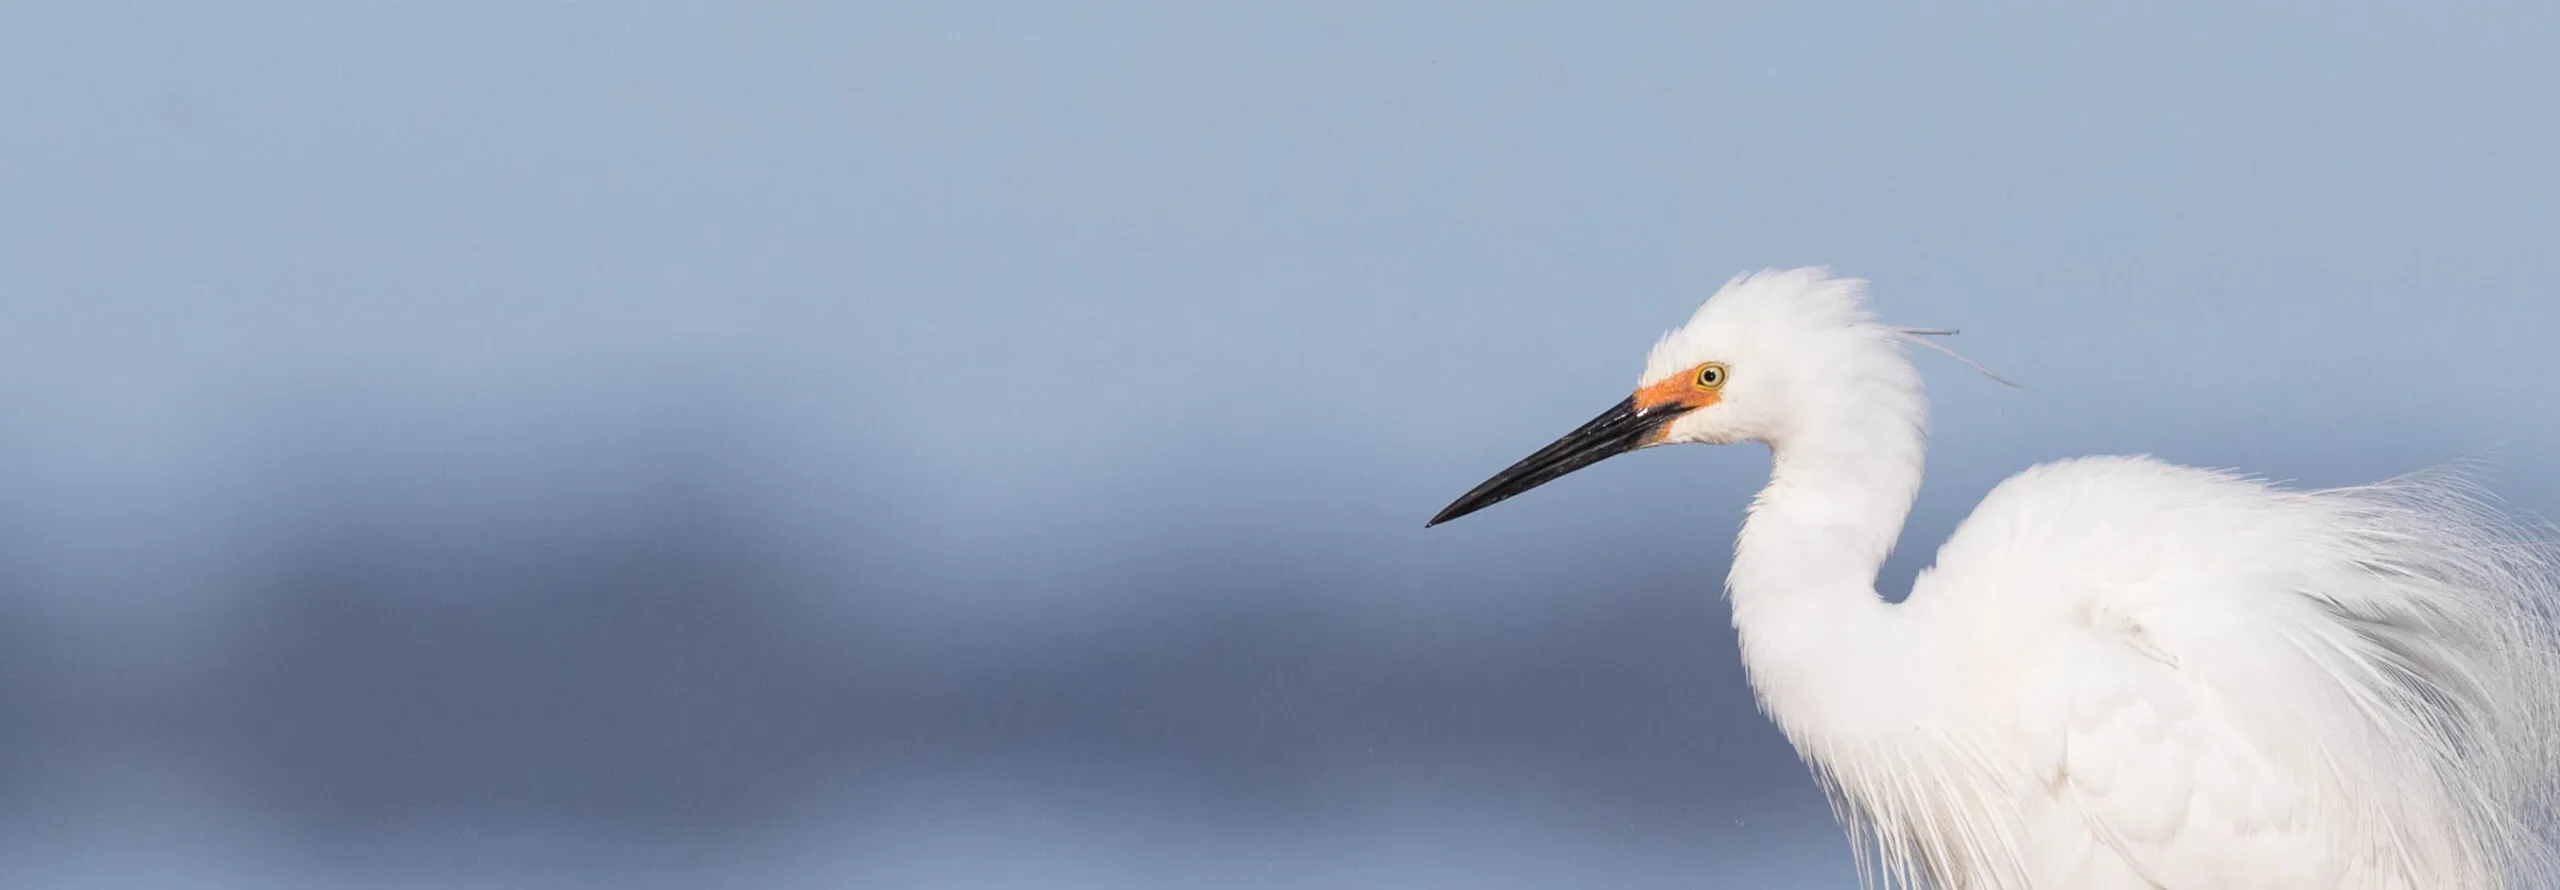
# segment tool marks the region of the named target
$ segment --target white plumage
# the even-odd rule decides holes
[[[1901,605],[1880,600],[1873,584],[1921,484],[1925,398],[1902,348],[1912,335],[1874,320],[1860,282],[1805,268],[1736,277],[1651,351],[1636,397],[1453,503],[1437,524],[1619,452],[1671,442],[1763,442],[1773,450],[1772,480],[1750,505],[1726,584],[1744,664],[1761,704],[1825,784],[1872,880],[1944,888],[2305,888],[2441,890],[2535,885],[2554,876],[2553,793],[2560,788],[2560,659],[2553,610],[2560,597],[2560,550],[2542,528],[2511,520],[2457,474],[2437,471],[2361,487],[2307,492],[2140,457],[2086,458],[2036,466],[2001,483],[1951,537]]]

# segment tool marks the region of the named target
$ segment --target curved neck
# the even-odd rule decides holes
[[[1905,649],[1916,642],[1913,634],[1892,632],[1893,607],[1877,595],[1874,579],[1895,543],[1918,490],[1923,470],[1922,421],[1915,397],[1911,411],[1873,405],[1841,412],[1772,441],[1772,477],[1752,504],[1738,540],[1727,586],[1743,662],[1763,706],[1798,745],[1826,744],[1890,716],[1878,711],[1918,666]]]

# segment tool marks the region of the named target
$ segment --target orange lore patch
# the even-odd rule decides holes
[[[1671,375],[1656,383],[1638,390],[1632,395],[1638,410],[1650,409],[1668,403],[1681,403],[1696,409],[1715,405],[1719,399],[1718,391],[1698,386],[1696,380],[1701,365]]]
[[[1632,396],[1639,412],[1671,403],[1685,404],[1696,410],[1716,404],[1720,398],[1718,390],[1697,385],[1698,374],[1705,364],[1701,364],[1672,375],[1656,383],[1637,390]],[[1660,443],[1670,432],[1671,424],[1663,424],[1650,432],[1638,447],[1648,447]]]

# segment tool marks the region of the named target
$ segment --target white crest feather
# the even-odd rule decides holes
[[[2003,376],[1946,346],[1935,341],[1923,338],[1952,336],[1961,332],[1955,329],[1931,329],[1896,327],[1896,331],[1910,341],[1942,353],[1964,364],[1982,375],[2012,388],[2025,389],[2022,385]]]

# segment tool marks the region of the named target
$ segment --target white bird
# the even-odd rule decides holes
[[[1771,479],[1749,506],[1725,582],[1744,667],[1758,699],[1829,793],[1868,885],[1974,888],[2278,888],[2447,890],[2520,886],[2554,877],[2554,787],[2560,784],[2560,646],[2555,646],[2560,554],[2546,528],[2510,518],[2457,473],[2429,472],[2360,487],[2304,491],[2143,457],[2090,457],[2035,466],[1999,484],[1943,546],[1902,604],[1880,599],[1874,583],[1922,483],[1925,397],[1902,347],[1923,332],[1880,324],[1866,305],[1865,282],[1802,269],[1737,276],[1653,348],[1633,396],[1453,502],[1431,525],[1469,513],[1613,455],[1658,444],[1761,442],[1772,451]]]

